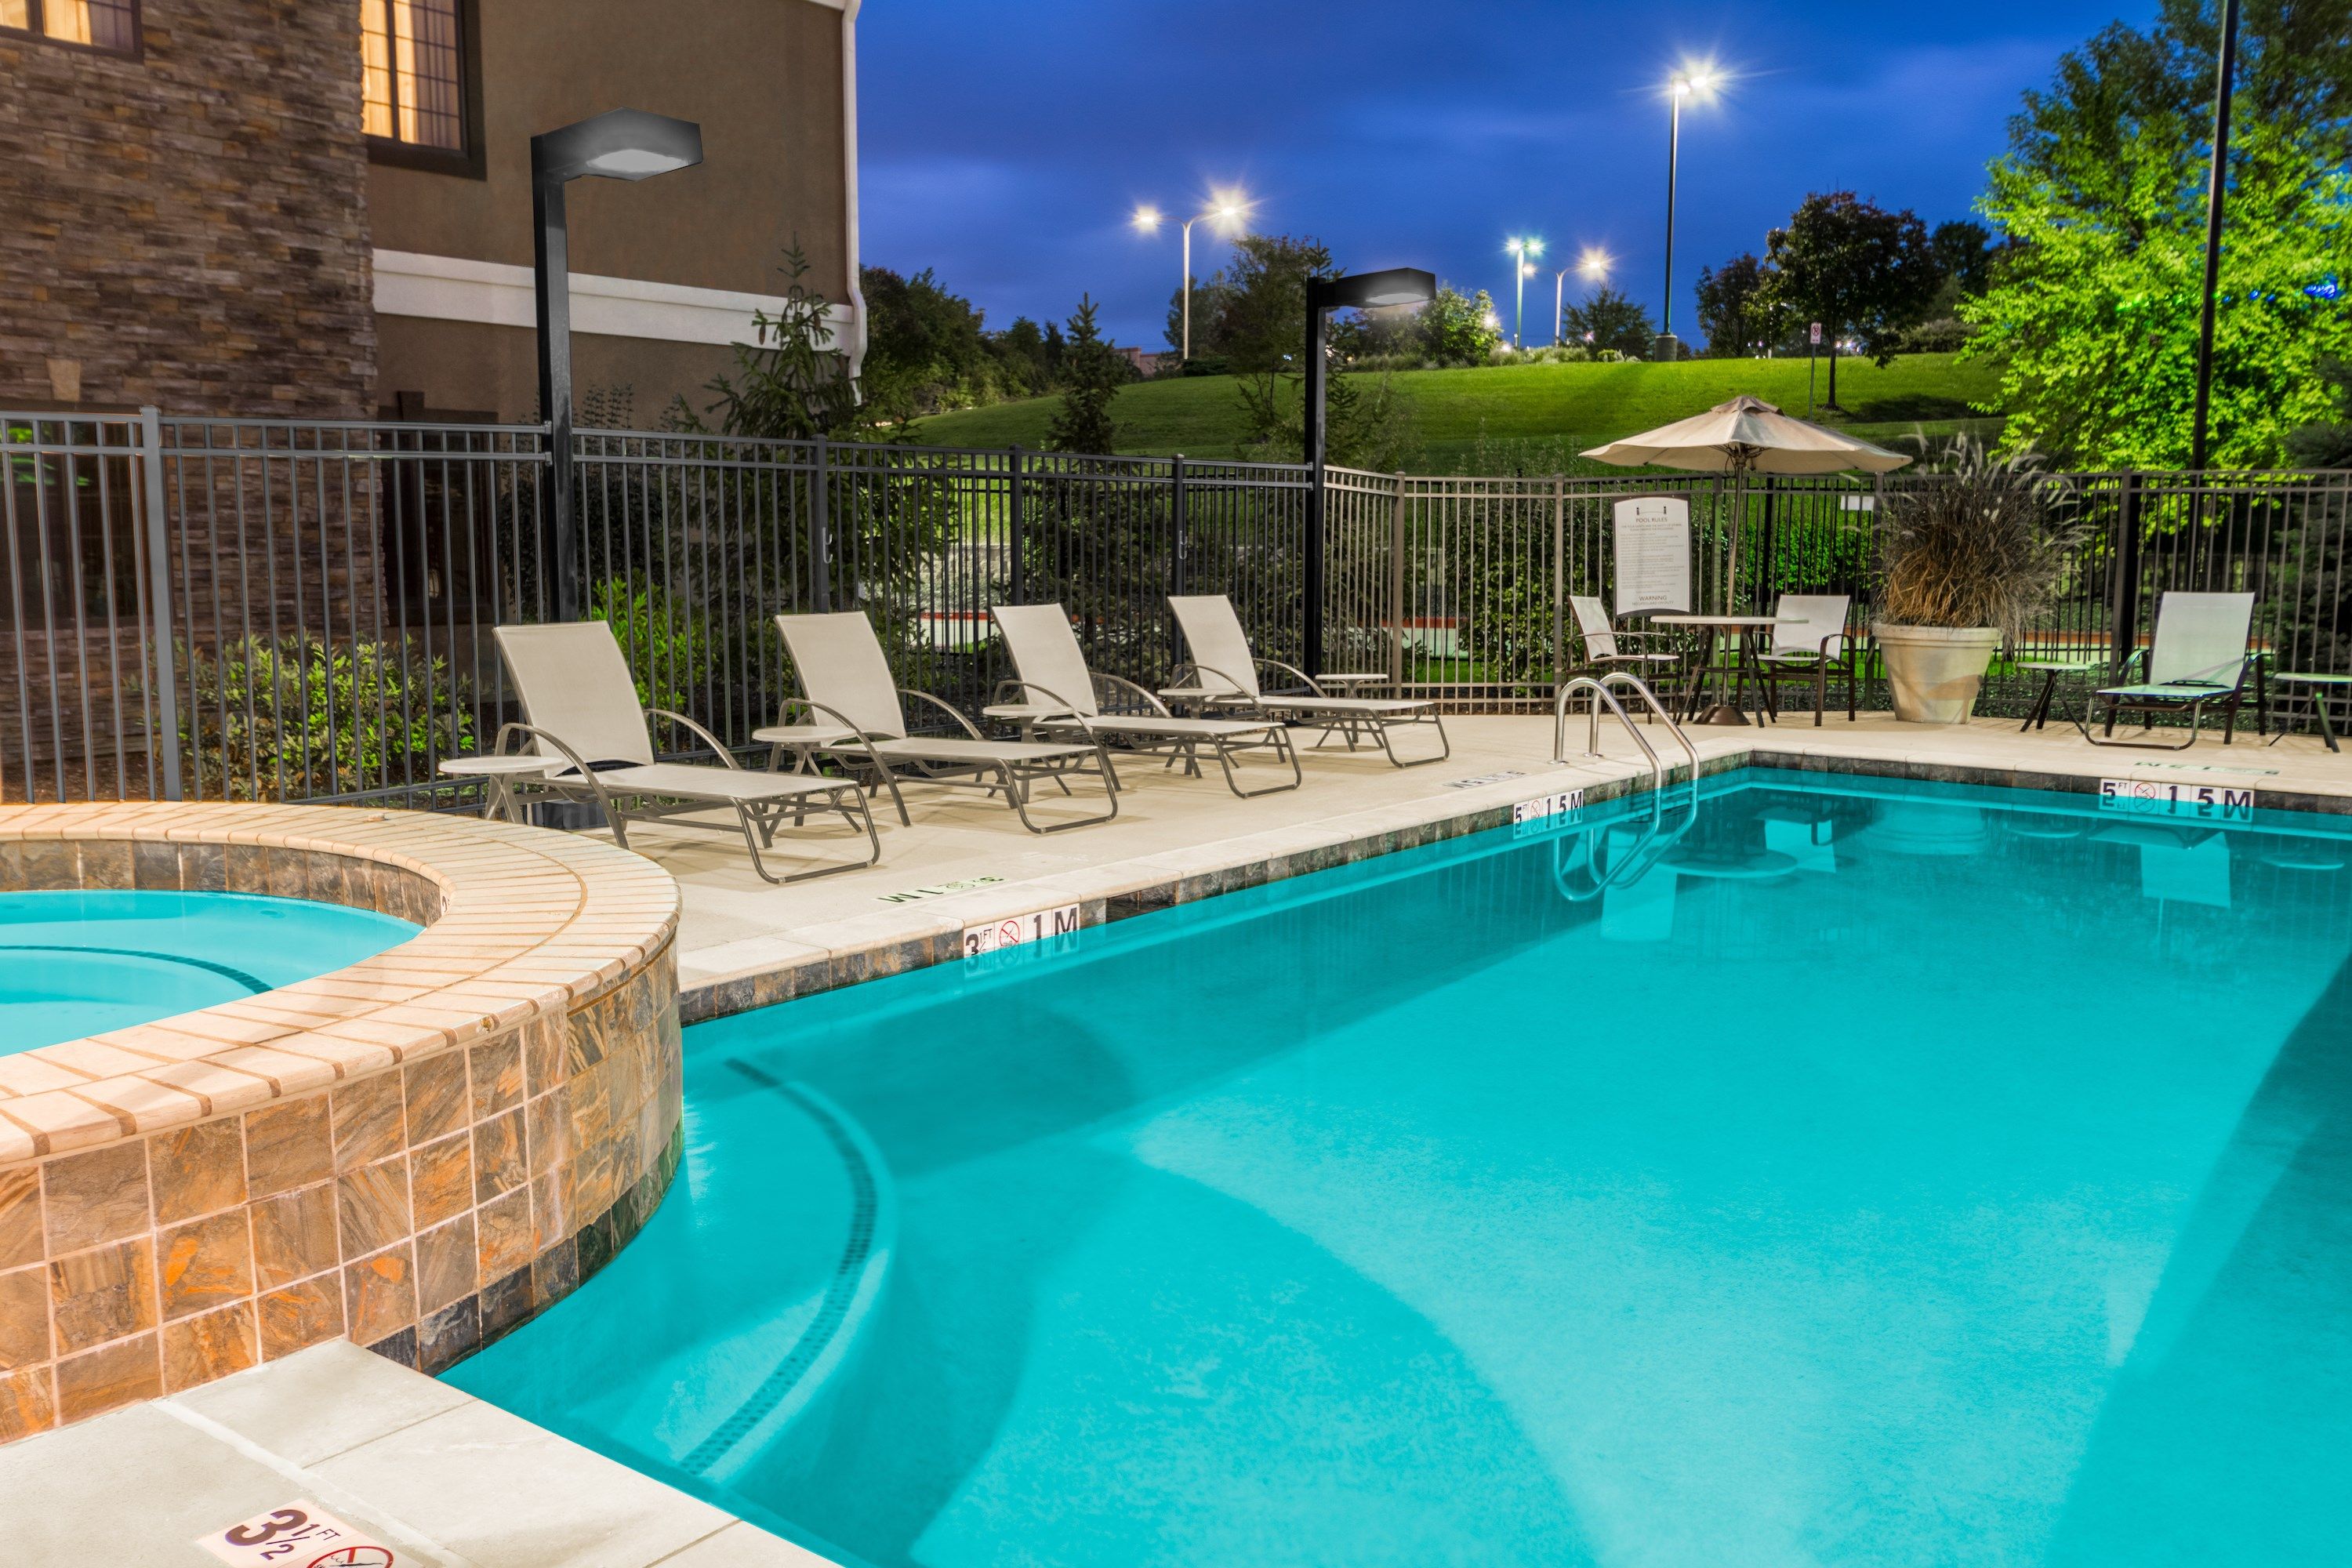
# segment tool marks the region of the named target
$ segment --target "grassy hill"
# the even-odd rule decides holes
[[[1551,363],[1396,373],[1392,384],[1407,408],[1421,471],[1460,471],[1476,458],[1522,460],[1537,471],[1578,468],[1573,452],[1703,411],[1739,393],[1751,393],[1801,416],[1807,408],[1807,362],[1781,359],[1641,363]],[[1992,371],[1946,353],[1898,357],[1882,371],[1866,361],[1841,361],[1839,392],[1846,415],[1824,421],[1884,444],[1923,426],[1933,435],[1963,426],[1991,433],[2000,422],[1977,417],[1970,405],[1992,401],[1997,392]],[[1192,377],[1138,383],[1122,389],[1113,407],[1123,453],[1217,458],[1234,457],[1242,435],[1241,407],[1234,383],[1227,377]],[[1043,446],[1058,399],[1042,398],[939,415],[918,424],[919,438],[927,444],[974,447]],[[1820,395],[1826,395],[1826,363],[1820,367]]]

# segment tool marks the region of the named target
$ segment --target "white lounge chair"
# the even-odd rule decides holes
[[[2223,744],[2230,744],[2242,698],[2246,671],[2252,661],[2249,641],[2254,595],[2250,593],[2168,592],[2160,600],[2152,647],[2134,649],[2120,672],[2126,679],[2135,663],[2142,663],[2147,674],[2144,682],[2100,688],[2087,705],[2081,731],[2093,744],[2168,750],[2187,749],[2198,740],[2203,706],[2216,701],[2227,704]],[[2120,711],[2141,712],[2144,734],[2152,732],[2154,715],[2186,710],[2191,719],[2187,737],[2177,744],[2146,740],[2116,740],[2113,731]],[[2090,724],[2096,700],[2107,702],[2103,734],[2093,735]]]
[[[1340,733],[1353,751],[1360,736],[1375,739],[1391,763],[1401,767],[1442,760],[1450,755],[1450,744],[1434,702],[1423,700],[1333,697],[1302,671],[1279,661],[1255,657],[1228,596],[1217,595],[1171,595],[1168,602],[1178,621],[1190,658],[1177,672],[1176,683],[1160,691],[1159,696],[1199,702],[1212,710],[1234,710],[1269,717],[1287,715],[1328,733]],[[1442,746],[1438,753],[1408,763],[1399,758],[1390,739],[1392,729],[1433,726]],[[1258,679],[1261,668],[1280,671],[1307,688],[1303,692],[1265,692]]]
[[[1769,650],[1761,656],[1758,674],[1769,717],[1778,721],[1777,683],[1802,680],[1814,686],[1814,726],[1822,725],[1831,677],[1842,677],[1845,685],[1849,721],[1856,721],[1860,642],[1847,628],[1851,595],[1782,595],[1778,600]]]
[[[1190,774],[1200,775],[1199,751],[1204,744],[1214,752],[1233,794],[1244,798],[1299,787],[1301,774],[1297,752],[1283,724],[1272,720],[1176,718],[1156,696],[1133,681],[1089,669],[1066,610],[1060,605],[995,606],[992,612],[1018,675],[999,689],[999,703],[982,710],[984,717],[1019,723],[1025,734],[1075,736],[1114,742],[1125,749],[1168,752],[1171,761],[1182,759]],[[1236,771],[1236,758],[1251,751],[1269,751],[1291,767],[1292,779],[1245,790]],[[1098,694],[1105,689],[1124,693],[1148,710],[1139,713],[1104,713]],[[1018,703],[1002,700],[1016,693]]]
[[[608,623],[594,622],[499,626],[494,636],[526,718],[502,726],[493,750],[501,754],[524,739],[550,765],[510,786],[594,805],[602,809],[619,845],[628,847],[627,823],[661,821],[678,827],[741,834],[758,875],[771,883],[786,883],[874,865],[881,854],[870,807],[855,781],[811,775],[793,777],[744,769],[709,731],[682,713],[640,707],[632,676]],[[781,875],[770,869],[762,853],[787,820],[799,826],[812,809],[836,814],[865,832],[871,849],[867,858]],[[656,718],[667,720],[697,736],[720,761],[715,764],[657,762],[649,729]],[[730,811],[733,822],[697,820],[688,813]]]
[[[899,787],[902,778],[1002,795],[1026,828],[1038,833],[1056,832],[1113,819],[1118,815],[1119,783],[1108,755],[1083,716],[1073,714],[1070,721],[1089,738],[1081,742],[1006,742],[988,739],[951,705],[930,694],[897,687],[871,621],[861,612],[776,616],[809,707],[852,732],[836,741],[819,742],[817,749],[889,790],[902,823],[911,822]],[[1040,826],[1028,813],[1028,795],[1035,783],[1051,780],[1067,795],[1069,776],[1095,773],[1103,782],[1108,808],[1097,815]],[[910,736],[902,702],[908,697],[931,705],[948,715],[964,733],[960,737]],[[808,726],[794,725],[754,732],[757,740],[805,734]]]

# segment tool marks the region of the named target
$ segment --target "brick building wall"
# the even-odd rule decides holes
[[[373,409],[376,353],[361,98],[358,5],[312,0],[142,0],[142,54],[131,58],[0,34],[0,407],[161,405],[166,413],[355,417]]]

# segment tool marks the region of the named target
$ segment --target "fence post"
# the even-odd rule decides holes
[[[163,798],[173,801],[184,798],[181,766],[176,657],[173,637],[174,617],[171,582],[159,408],[150,405],[141,407],[139,423],[147,567],[150,579],[149,603],[154,648],[160,735],[157,744],[162,766]]]
[[[1565,529],[1565,477],[1557,472],[1553,477],[1552,524],[1552,563],[1553,645],[1552,677],[1555,684],[1560,679],[1565,659],[1565,595],[1566,592]]]
[[[1171,593],[1181,595],[1186,593],[1188,539],[1187,495],[1185,458],[1181,452],[1172,458],[1172,522]]]
[[[1404,647],[1406,633],[1406,475],[1401,470],[1394,475],[1389,583],[1390,624],[1391,630],[1389,668],[1391,691],[1399,694],[1402,691]]]
[[[1025,601],[1025,567],[1023,531],[1024,488],[1024,460],[1023,450],[1017,443],[1009,448],[1007,543],[1010,557],[1009,595],[1012,603],[1018,605]]]
[[[2141,503],[2139,474],[2129,469],[2121,475],[2117,519],[2118,534],[2112,555],[2115,582],[2111,590],[2111,677],[2118,677],[2123,666],[2137,647],[2139,599],[2140,517]]]
[[[813,607],[818,614],[831,611],[829,499],[827,477],[827,439],[820,435],[814,442],[814,467],[811,479],[811,501],[807,523],[812,577]]]

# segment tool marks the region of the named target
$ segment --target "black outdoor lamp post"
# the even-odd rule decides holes
[[[553,547],[546,553],[554,579],[554,617],[563,623],[579,616],[579,575],[574,532],[572,437],[572,412],[568,252],[565,187],[572,179],[591,175],[635,182],[702,162],[701,129],[695,123],[635,110],[617,110],[531,138],[540,405],[550,432],[551,503],[546,512]]]
[[[1324,617],[1326,325],[1334,310],[1424,304],[1434,298],[1437,284],[1432,272],[1416,268],[1392,268],[1361,275],[1308,279],[1306,285],[1307,325],[1303,376],[1305,458],[1310,468],[1304,553],[1305,633],[1304,667],[1309,677],[1322,672]]]

